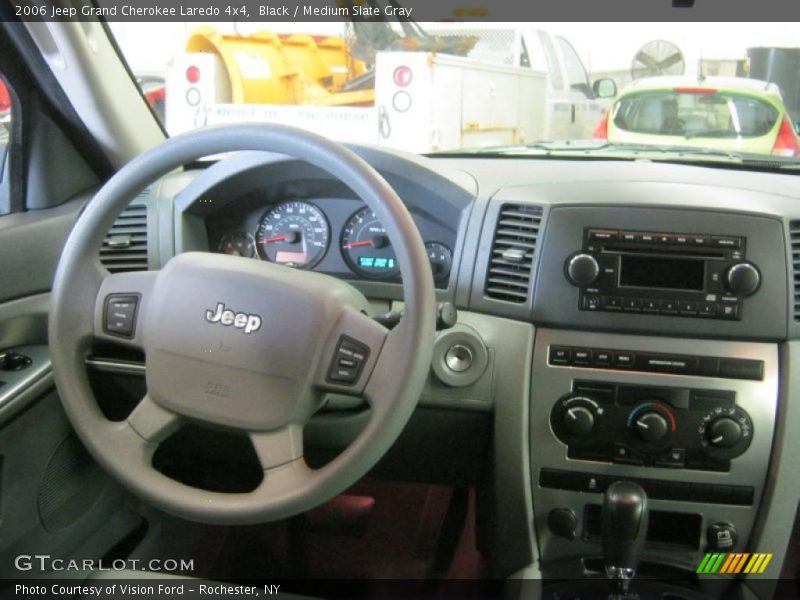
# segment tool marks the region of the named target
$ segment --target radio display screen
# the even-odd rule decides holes
[[[649,257],[622,255],[620,265],[620,286],[628,287],[655,288],[698,291],[703,291],[705,276],[705,260],[692,259]]]

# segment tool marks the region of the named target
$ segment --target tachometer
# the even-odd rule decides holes
[[[234,232],[226,235],[220,240],[219,247],[219,251],[231,255],[251,258],[255,256],[255,241],[250,233],[240,232]]]
[[[399,273],[399,268],[395,254],[385,229],[371,209],[366,207],[354,214],[346,223],[342,233],[341,242],[343,256],[354,272],[370,278],[387,278],[395,276]]]
[[[262,257],[273,262],[293,267],[307,269],[313,268],[324,256],[329,244],[330,229],[324,214],[315,206],[305,201],[287,201],[272,207],[261,220],[256,235],[259,252]]]

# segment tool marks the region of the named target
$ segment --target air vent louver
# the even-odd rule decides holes
[[[495,230],[485,288],[486,296],[498,300],[521,304],[527,302],[529,297],[532,266],[542,215],[542,207],[519,204],[505,204],[501,207]]]
[[[792,258],[793,288],[793,317],[795,322],[800,322],[800,220],[790,221],[790,235]]]
[[[100,251],[100,261],[111,273],[148,270],[147,225],[147,205],[131,205],[119,216],[106,236]]]

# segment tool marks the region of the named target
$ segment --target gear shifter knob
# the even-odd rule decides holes
[[[647,531],[649,517],[646,492],[637,484],[627,481],[618,481],[611,484],[605,492],[602,513],[602,549],[606,573],[609,578],[623,582],[633,577],[640,560]]]

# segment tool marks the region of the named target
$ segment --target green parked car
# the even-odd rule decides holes
[[[634,81],[620,93],[609,112],[599,125],[593,137],[613,143],[650,144],[660,146],[686,146],[733,152],[785,156],[800,156],[800,141],[782,100],[780,90],[776,84],[753,79],[713,77],[700,80],[683,77],[655,77]]]

